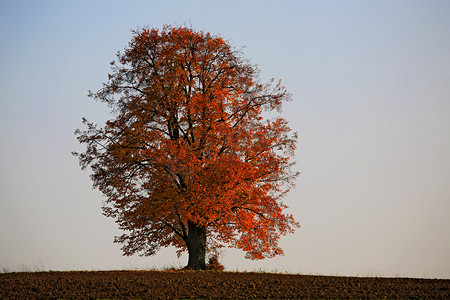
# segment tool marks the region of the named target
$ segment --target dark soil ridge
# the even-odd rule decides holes
[[[12,273],[0,274],[0,299],[450,299],[450,279],[381,278],[373,278],[279,274],[200,271],[73,271],[71,272],[46,272]]]

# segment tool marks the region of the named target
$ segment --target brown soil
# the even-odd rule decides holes
[[[173,271],[101,271],[99,272],[56,272],[14,273],[0,274],[0,299],[7,299],[148,299],[183,299],[187,298],[202,299],[206,298],[225,299],[315,299],[319,298],[346,299],[450,299],[450,279],[373,278],[337,277],[260,273],[256,273]]]

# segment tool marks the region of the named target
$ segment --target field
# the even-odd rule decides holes
[[[75,271],[73,272],[25,272],[0,274],[0,299],[139,299],[203,299],[207,298],[220,299],[353,299],[450,299],[450,279],[376,278],[342,277],[262,273],[250,273],[203,271]]]

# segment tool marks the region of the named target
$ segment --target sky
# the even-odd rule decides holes
[[[285,252],[284,256],[258,261],[244,259],[244,252],[233,249],[223,250],[221,260],[229,271],[260,271],[353,276],[391,276],[437,278],[450,278],[450,17],[450,1],[391,1],[108,1],[47,1],[1,0],[0,9],[0,271],[53,270],[159,269],[187,265],[187,254],[178,259],[173,248],[165,248],[152,257],[122,256],[120,245],[112,243],[114,236],[121,234],[113,220],[102,215],[101,208],[104,197],[92,187],[88,171],[82,171],[71,151],[83,151],[73,133],[76,128],[82,128],[82,116],[101,125],[110,117],[108,107],[87,97],[88,90],[97,91],[107,79],[109,64],[131,39],[131,30],[145,26],[160,28],[164,25],[185,26],[221,35],[261,69],[261,80],[280,79],[293,96],[293,100],[285,104],[282,115],[300,136],[295,158],[300,173],[295,189],[283,200],[302,227],[293,234],[283,237],[280,243]]]

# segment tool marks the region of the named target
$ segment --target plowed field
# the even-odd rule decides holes
[[[328,298],[337,299],[450,299],[450,280],[434,279],[377,278],[337,277],[259,273],[213,272],[176,271],[172,272],[164,271],[102,271],[98,272],[58,272],[12,273],[0,274],[0,299],[159,299],[183,299],[187,298],[202,299],[206,298],[221,299],[304,299]]]

